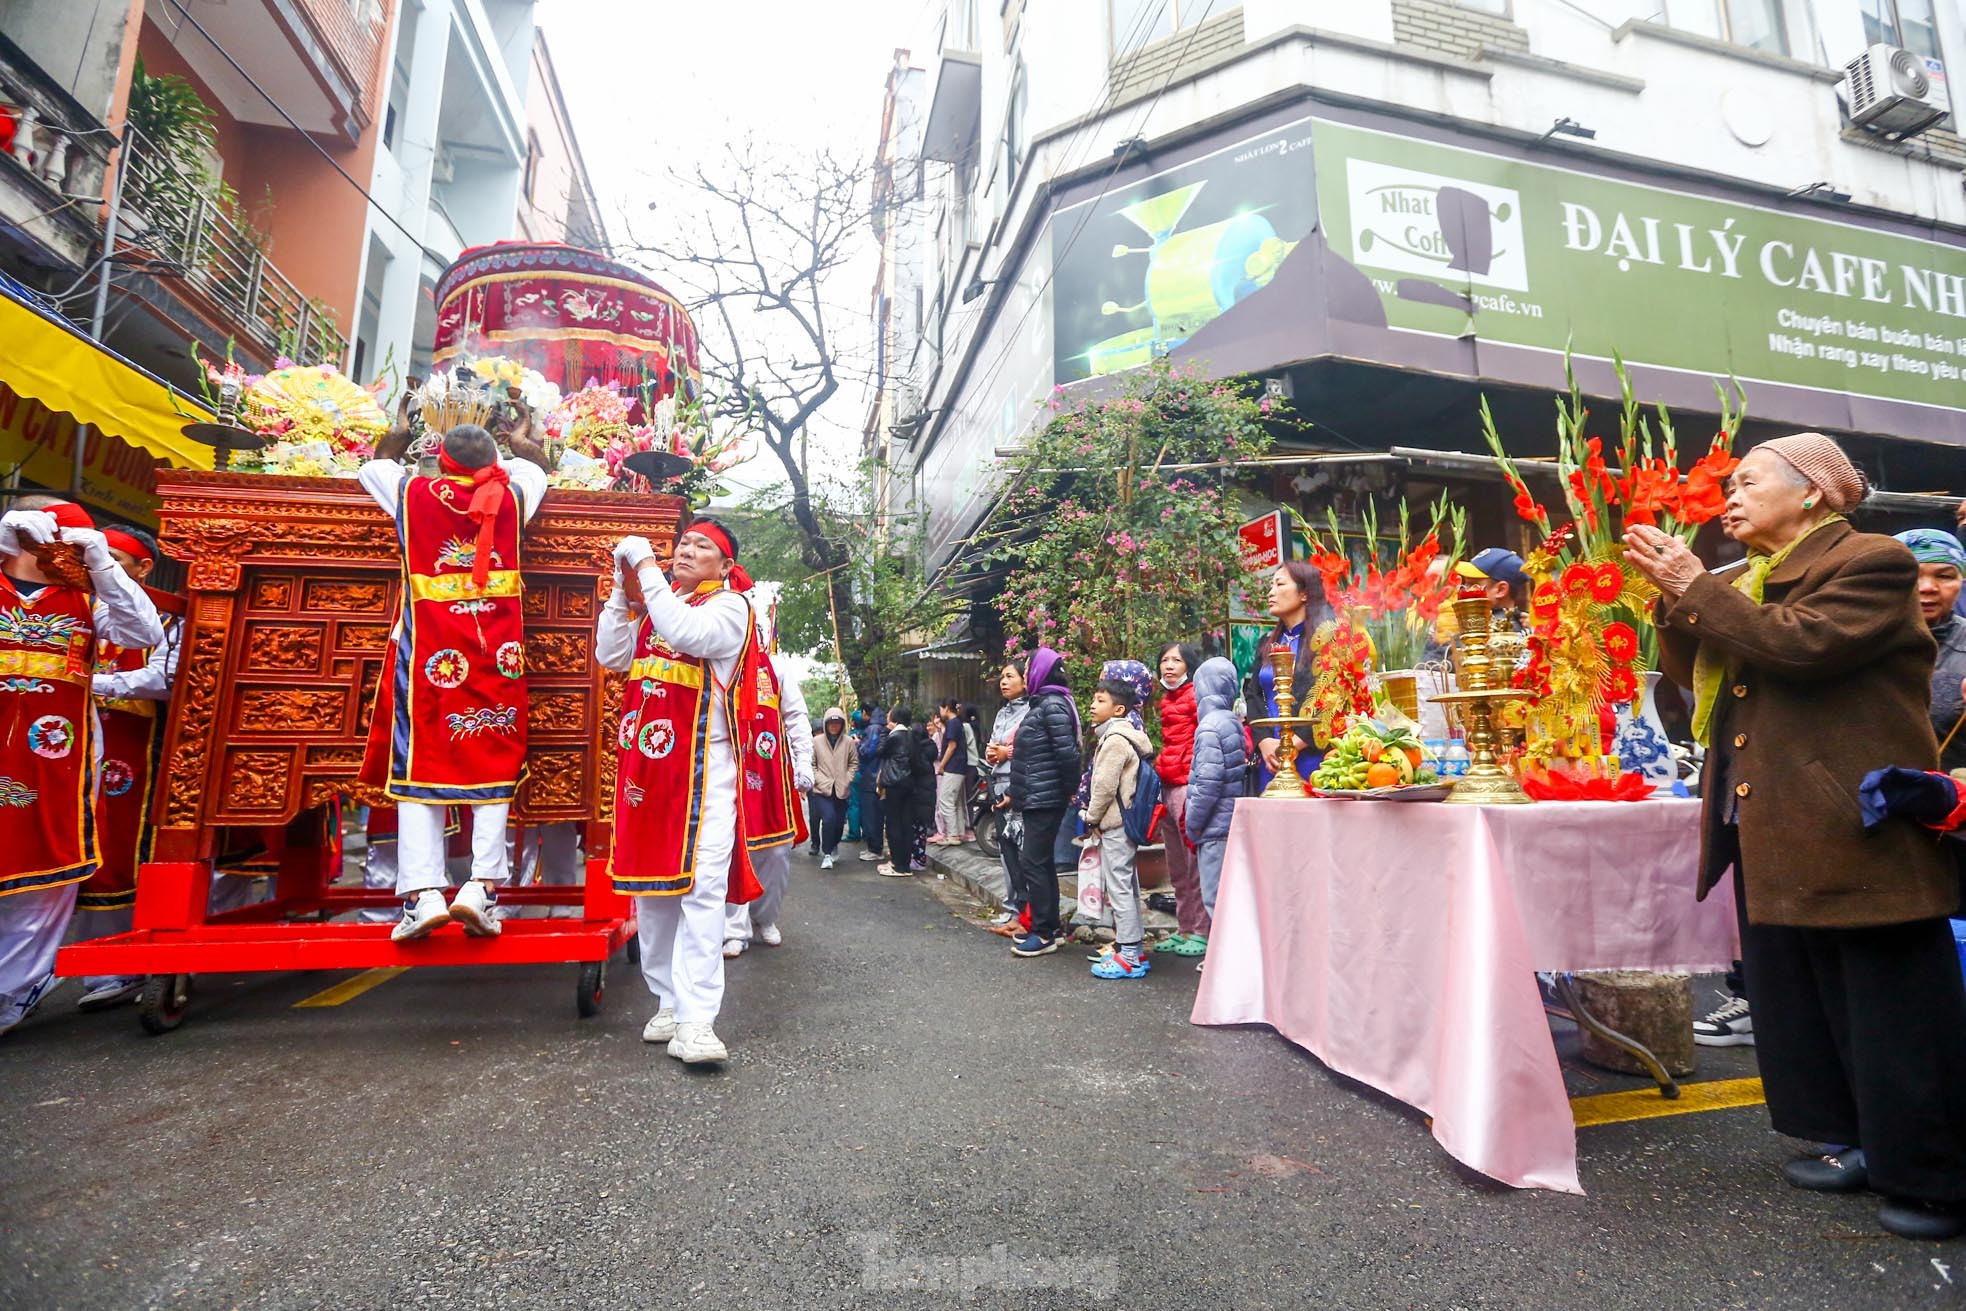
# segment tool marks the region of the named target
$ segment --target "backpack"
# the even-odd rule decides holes
[[[1149,844],[1152,840],[1153,818],[1162,801],[1161,781],[1157,770],[1153,767],[1158,752],[1140,754],[1134,799],[1122,807],[1122,826],[1127,837],[1136,847]]]

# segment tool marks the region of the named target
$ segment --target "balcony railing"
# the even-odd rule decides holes
[[[152,257],[151,273],[181,278],[229,316],[262,349],[303,362],[343,363],[349,343],[331,317],[315,306],[265,255],[263,236],[236,220],[178,161],[167,158],[132,128],[126,131],[119,224],[125,241]]]
[[[108,133],[71,95],[13,43],[0,36],[0,138],[12,137],[5,150],[0,152],[0,170],[22,180],[7,199],[0,199],[0,221],[26,230],[28,236],[55,244],[66,258],[82,263],[92,241],[110,142]]]

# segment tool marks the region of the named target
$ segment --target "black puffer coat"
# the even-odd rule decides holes
[[[1012,808],[1021,812],[1067,809],[1071,803],[1081,775],[1081,761],[1072,708],[1064,696],[1050,695],[1031,698],[1031,706],[1014,737],[1009,784]]]

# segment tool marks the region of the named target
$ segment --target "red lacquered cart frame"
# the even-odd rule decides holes
[[[666,559],[685,508],[680,497],[551,491],[526,532],[522,556],[529,698],[529,777],[512,810],[515,825],[582,822],[587,863],[584,885],[513,887],[499,893],[502,906],[578,906],[581,918],[506,919],[497,939],[468,938],[455,926],[408,944],[389,941],[391,926],[333,919],[358,908],[396,905],[394,893],[331,886],[340,874],[340,848],[324,816],[336,800],[388,803],[357,780],[377,681],[387,663],[400,577],[394,525],[352,480],[160,470],[162,548],[189,568],[180,662],[154,801],[155,859],[140,868],[132,932],[64,947],[56,960],[59,975],[147,975],[138,1016],[152,1033],[172,1029],[183,1019],[191,974],[410,966],[581,963],[577,1007],[586,1016],[599,1006],[606,960],[633,937],[632,907],[605,879],[621,679],[604,674],[591,658],[595,623],[611,582],[612,549],[624,534],[644,535]],[[255,828],[284,835],[272,899],[243,909],[207,914],[218,835],[227,828]]]

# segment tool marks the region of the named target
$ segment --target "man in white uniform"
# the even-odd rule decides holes
[[[642,971],[659,1008],[642,1033],[646,1042],[668,1043],[668,1054],[689,1064],[725,1061],[729,1052],[712,1028],[723,997],[725,908],[738,829],[737,756],[727,695],[754,634],[749,578],[735,562],[735,542],[719,524],[700,519],[678,538],[667,579],[648,540],[637,536],[625,537],[616,550],[616,585],[598,621],[594,657],[603,668],[626,673],[647,662],[651,674],[643,681],[630,680],[628,711],[639,712],[652,694],[676,705],[707,696],[706,728],[700,745],[668,738],[639,751],[622,750],[622,777],[618,783],[611,875],[618,890],[635,897]],[[631,609],[620,578],[635,574],[647,608],[648,632]],[[693,735],[698,716],[668,710],[661,728]],[[701,798],[696,824],[688,826],[682,817],[694,795]],[[640,731],[645,738],[658,725],[646,721]]]
[[[730,960],[745,952],[754,933],[768,946],[780,946],[783,940],[778,921],[790,877],[790,857],[796,844],[790,836],[784,843],[751,853],[755,870],[764,894],[747,905],[728,906],[723,955]],[[782,723],[781,739],[787,744],[792,756],[794,786],[799,795],[791,800],[795,808],[813,785],[813,732],[801,687],[796,679],[788,678],[775,650],[768,658],[779,686]]]
[[[52,583],[31,552],[34,546],[59,539],[79,547],[93,588],[92,641],[141,650],[162,644],[164,632],[157,609],[147,594],[116,564],[101,533],[93,528],[80,508],[45,495],[26,498],[0,519],[0,567],[14,596],[29,605]],[[53,886],[39,886],[18,864],[20,853],[0,850],[0,950],[0,1034],[17,1026],[55,986],[52,964],[74,910],[79,885],[96,868],[92,849],[82,862],[40,880]],[[2,694],[23,699],[35,695],[32,686],[49,684],[49,679],[24,677]],[[92,787],[99,775],[101,732],[98,722],[88,736],[97,758],[85,781]],[[49,805],[93,804],[93,798],[48,797]],[[85,683],[80,694],[85,714],[96,716]],[[46,743],[39,754],[54,755],[57,745]],[[17,750],[27,752],[33,743],[24,740]]]
[[[473,850],[471,880],[459,891],[459,901],[447,909],[440,890],[450,886],[446,865],[446,805],[397,800],[396,893],[407,900],[402,917],[392,936],[401,941],[424,936],[436,925],[455,916],[482,936],[496,936],[497,918],[488,893],[509,878],[505,831],[509,802],[493,802],[469,805]],[[366,463],[356,472],[359,484],[393,520],[400,512],[403,485],[413,472],[396,458],[407,447],[409,428],[399,425],[378,444],[377,458]],[[512,436],[512,449],[523,458],[497,460],[518,500],[521,531],[537,511],[548,487],[543,454],[528,437]],[[490,442],[483,430],[464,425],[445,436],[445,451],[469,429],[473,441]],[[403,598],[406,613],[411,599]]]

